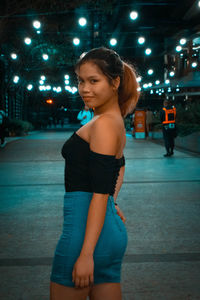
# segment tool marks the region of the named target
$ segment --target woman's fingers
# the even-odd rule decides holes
[[[79,283],[80,281],[79,286],[80,288],[84,288],[89,286],[89,277],[85,278],[80,278],[80,280]]]
[[[121,219],[125,224],[126,220],[126,219],[123,214],[121,210],[118,208],[117,211],[117,213],[120,217]]]
[[[90,275],[93,284],[93,278],[94,266],[93,257],[88,256],[80,255],[75,264],[72,273],[72,280],[74,283],[76,288],[82,288],[87,287],[91,284],[90,279]]]
[[[78,288],[82,288],[89,287],[89,286],[91,283],[89,279],[89,277],[87,278],[76,278],[75,281],[75,287]]]
[[[94,277],[92,273],[89,277],[90,285],[93,285],[94,283]]]
[[[72,277],[72,282],[75,282],[75,270],[73,268]]]
[[[80,287],[80,281],[81,281],[79,277],[76,277],[75,280],[75,287],[78,288]]]
[[[84,278],[80,278],[80,282],[79,286],[80,288],[84,288],[86,286],[85,283],[86,283]]]
[[[88,285],[93,285],[94,279],[93,280],[93,275],[91,275],[87,277],[81,277],[83,278],[75,276],[74,272],[73,271],[73,276],[72,280],[75,284],[76,289],[77,288],[82,288],[90,286]]]
[[[88,287],[89,285],[89,277],[88,277],[84,279],[84,286],[82,287]]]

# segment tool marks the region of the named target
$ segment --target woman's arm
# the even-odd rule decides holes
[[[73,272],[73,280],[77,287],[85,287],[89,285],[89,283],[93,283],[93,278],[94,266],[93,257],[94,251],[102,229],[104,222],[106,213],[108,194],[93,193],[89,208],[88,213],[86,228],[84,240],[81,252],[79,257],[74,267]],[[114,123],[111,118],[107,118],[102,116],[95,122],[91,132],[90,141],[90,149],[94,152],[107,155],[116,155],[118,147],[118,139],[116,133],[116,128]]]
[[[106,212],[108,196],[108,194],[100,194],[94,193],[90,204],[88,213],[86,229],[85,236],[81,252],[81,254],[88,255],[93,255],[97,242],[103,226]]]
[[[94,264],[93,257],[94,251],[104,223],[107,205],[108,195],[98,194],[94,193],[89,206],[85,236],[81,252],[79,257],[74,266],[72,274],[73,280],[76,287],[82,287],[80,288],[86,287],[93,283],[94,281],[93,275],[94,271]]]

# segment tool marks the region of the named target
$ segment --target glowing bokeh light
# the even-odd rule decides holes
[[[27,87],[28,90],[32,90],[33,89],[33,85],[31,84],[30,83]]]
[[[197,66],[197,62],[194,62],[191,64],[192,68],[196,68]]]
[[[143,37],[139,37],[138,40],[139,45],[140,44],[144,44],[145,42],[145,38]]]
[[[149,69],[148,71],[148,75],[152,75],[154,73],[153,69]]]
[[[152,51],[150,48],[147,48],[145,51],[146,56],[147,55],[150,55]]]
[[[40,22],[36,20],[36,21],[33,22],[33,27],[37,29],[39,29],[41,27],[41,23]]]
[[[15,75],[13,78],[13,82],[16,83],[18,83],[19,79],[19,76]]]
[[[136,20],[138,17],[138,13],[136,11],[132,11],[130,14],[130,18],[133,20]]]
[[[29,37],[26,37],[24,40],[24,41],[26,45],[30,45],[32,41],[31,40]]]
[[[179,44],[176,48],[176,51],[179,52],[183,49],[182,48]]]
[[[114,38],[113,37],[110,41],[110,45],[113,46],[115,46],[117,44],[117,40]]]
[[[46,54],[44,54],[42,55],[43,59],[44,60],[48,60],[49,58],[50,57]]]
[[[187,41],[185,38],[181,38],[183,39],[179,39],[181,40],[179,41],[181,45],[185,45]]]
[[[79,22],[79,25],[83,27],[84,26],[87,24],[87,20],[86,19],[82,17],[83,18],[80,18],[78,22]]]
[[[78,38],[74,38],[73,40],[73,44],[76,46],[78,46],[80,43],[80,39]]]
[[[11,53],[11,58],[14,60],[18,59],[17,58],[17,54],[15,53]]]

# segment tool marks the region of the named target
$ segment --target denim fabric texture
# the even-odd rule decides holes
[[[74,283],[72,281],[72,275],[73,267],[80,253],[84,239],[87,220],[88,211],[91,199],[93,194],[89,192],[77,191],[72,192],[66,192],[64,196],[64,209],[63,213],[64,219],[63,226],[63,230],[57,245],[54,256],[51,277],[51,281],[70,287],[74,287]],[[112,196],[109,196],[107,206],[105,221],[98,242],[97,242],[94,254],[94,284],[110,282],[120,282],[121,272],[121,264],[127,245],[127,234],[125,226],[121,219],[118,215],[114,204],[114,200]]]

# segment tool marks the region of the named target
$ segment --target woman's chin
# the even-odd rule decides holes
[[[89,102],[86,101],[84,102],[85,104],[88,108],[93,108],[93,106],[91,102]]]

